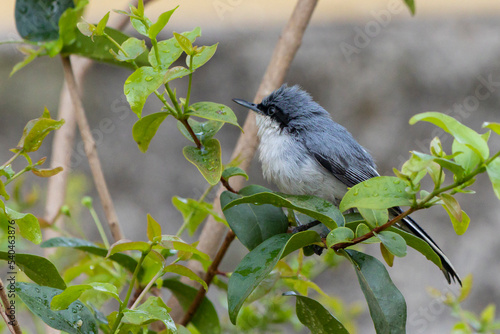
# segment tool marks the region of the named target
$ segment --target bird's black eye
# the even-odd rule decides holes
[[[273,106],[271,106],[269,107],[267,112],[269,116],[271,116],[275,114],[276,110],[277,109]]]

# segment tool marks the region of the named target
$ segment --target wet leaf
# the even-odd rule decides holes
[[[74,302],[80,297],[83,292],[93,289],[94,290],[105,294],[115,299],[120,302],[121,301],[119,297],[117,288],[113,285],[109,283],[92,282],[87,284],[75,285],[68,287],[63,291],[59,294],[54,296],[50,304],[51,310],[58,311],[66,309]]]
[[[199,102],[191,105],[188,113],[190,116],[194,116],[202,118],[231,124],[242,128],[238,125],[236,116],[232,110],[228,107],[224,105],[212,102]]]
[[[52,131],[60,128],[64,124],[64,120],[60,120],[58,121],[50,118],[50,113],[47,118],[44,116],[48,111],[45,107],[44,114],[42,117],[36,119],[30,120],[24,128],[22,137],[17,146],[20,149],[27,153],[30,152],[37,151],[41,145],[45,137]]]
[[[181,56],[183,52],[180,46],[175,37],[162,41],[157,42],[158,47],[161,65],[162,68],[168,68]],[[191,31],[187,32],[180,33],[193,43],[197,37],[201,36],[201,29],[198,27]],[[159,66],[154,50],[151,50],[148,56],[149,62],[154,68]]]
[[[193,119],[194,118],[189,118],[187,121],[191,127],[194,133],[203,144],[207,140],[212,138],[222,127],[225,124],[222,122],[210,120],[206,122],[199,122]],[[192,137],[184,125],[179,121],[177,123],[177,127],[184,137],[194,143],[194,141]]]
[[[204,46],[198,49],[196,54],[193,56],[192,63],[192,69],[195,70],[200,67],[202,66],[212,58],[216,51],[218,44],[218,43],[211,46]],[[187,56],[186,59],[186,64],[188,68],[190,67],[191,57],[192,56]]]
[[[157,22],[151,25],[148,31],[149,38],[152,39],[156,39],[156,38],[158,34],[166,25],[170,19],[170,18],[174,12],[179,6],[178,6],[173,9],[169,11],[162,13],[158,18]]]
[[[124,86],[124,92],[133,112],[140,118],[141,118],[143,108],[147,98],[163,84],[164,76],[164,72],[161,71],[148,66],[137,68],[126,80]]]
[[[328,234],[326,239],[327,247],[331,248],[334,244],[351,241],[354,237],[354,233],[350,228],[344,227],[340,227],[334,229]]]
[[[377,238],[381,241],[387,250],[395,256],[402,257],[406,256],[407,245],[404,239],[398,234],[394,232],[385,230],[379,233],[375,234]]]
[[[197,167],[209,184],[214,185],[218,183],[222,174],[221,149],[219,141],[212,138],[205,142],[202,148],[198,148],[190,146],[184,147],[183,152],[186,159]]]

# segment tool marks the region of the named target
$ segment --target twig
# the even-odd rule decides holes
[[[411,208],[404,212],[403,212],[386,223],[382,225],[375,228],[368,233],[357,238],[356,238],[349,242],[345,242],[336,244],[331,247],[336,251],[357,244],[366,240],[376,235],[373,233],[379,233],[383,231],[396,223],[405,217],[418,210],[415,208]]]
[[[254,101],[258,102],[265,96],[277,88],[282,84],[293,59],[301,44],[302,38],[318,0],[299,0],[286,26],[283,31],[277,44],[256,95]],[[237,158],[241,161],[240,168],[247,170],[254,156],[258,144],[256,123],[254,114],[250,113],[247,117],[243,127],[243,131],[238,140],[232,155],[231,160]],[[224,225],[217,222],[211,217],[209,217],[201,233],[199,240],[198,249],[207,254],[212,258],[216,255],[217,250],[226,229]],[[171,317],[175,320],[182,319],[183,310],[173,296],[168,304],[172,307]],[[222,214],[219,197],[224,189],[221,185],[218,190],[213,205],[214,209],[217,213]],[[188,265],[196,274],[203,275],[203,270],[202,265],[195,261],[190,261]],[[233,188],[237,190],[243,186],[244,181],[244,177],[233,177]],[[192,285],[194,284],[186,279],[181,279],[184,283]]]
[[[77,85],[73,73],[69,57],[61,56],[65,78],[71,97],[76,114],[77,123],[79,127],[85,150],[93,176],[95,185],[96,186],[111,233],[115,241],[123,239],[123,235],[106,182],[96,148],[96,145],[92,135],[78,91]]]
[[[22,331],[18,322],[16,318],[14,318],[15,316],[9,308],[10,303],[8,299],[7,295],[5,291],[5,287],[2,280],[0,278],[0,297],[2,301],[5,310],[1,310],[2,316],[7,325],[7,326],[11,332],[11,333],[18,334],[22,334]],[[10,319],[10,317],[13,317],[13,320]]]
[[[52,146],[51,169],[60,166],[64,168],[62,172],[48,179],[48,186],[45,207],[45,219],[52,224],[58,224],[58,218],[60,209],[64,204],[66,196],[67,185],[67,181],[71,165],[70,163],[74,142],[76,126],[76,114],[72,105],[71,97],[66,83],[65,82],[60,95],[58,119],[65,119],[65,125],[55,132]],[[78,87],[81,87],[85,76],[93,63],[90,59],[76,57],[73,62],[75,80]],[[109,26],[121,31],[130,21],[128,16],[120,15],[112,22],[110,21]],[[45,238],[48,239],[57,236],[57,232],[51,229],[46,229]],[[46,257],[56,248],[47,248],[43,250]],[[152,0],[147,0],[143,2],[145,6]],[[137,0],[134,4],[137,5]]]
[[[212,263],[209,267],[205,276],[204,281],[206,282],[207,286],[210,285],[214,277],[218,272],[218,267],[229,247],[231,243],[234,239],[235,235],[233,231],[229,230],[226,235],[224,240],[215,257]],[[189,323],[196,312],[198,308],[202,302],[207,292],[203,287],[201,287],[192,303],[179,324],[185,326]]]

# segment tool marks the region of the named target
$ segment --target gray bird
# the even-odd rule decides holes
[[[314,195],[325,199],[337,205],[350,187],[371,178],[379,176],[373,158],[352,136],[345,128],[332,120],[330,114],[311,98],[308,93],[297,86],[289,87],[285,84],[257,104],[234,98],[233,101],[256,112],[257,116],[258,135],[260,139],[259,149],[264,177],[270,182],[274,182],[283,193],[300,195]],[[457,280],[461,286],[461,281],[451,263],[435,242],[431,238],[409,215],[399,224],[400,228],[424,240],[439,256],[443,265],[443,272],[448,282]],[[395,216],[403,211],[398,207],[390,209],[391,216]]]

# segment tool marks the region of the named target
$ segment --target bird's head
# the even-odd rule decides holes
[[[270,119],[274,123],[278,125],[282,129],[297,130],[301,128],[307,127],[307,125],[318,121],[317,117],[329,117],[329,114],[320,105],[313,101],[311,96],[297,85],[289,87],[285,84],[263,99],[261,103],[257,104],[240,99],[233,99],[233,101],[258,113],[258,114]]]

